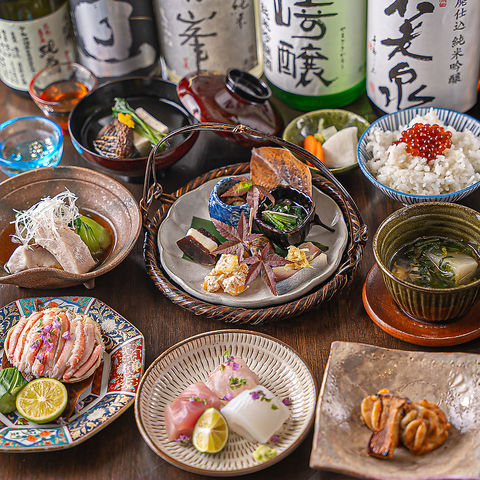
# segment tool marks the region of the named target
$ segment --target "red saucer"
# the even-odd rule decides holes
[[[480,337],[480,301],[464,316],[456,321],[448,323],[431,323],[415,320],[405,314],[391,297],[384,283],[378,266],[375,264],[368,273],[363,286],[362,297],[364,306],[371,319],[382,329],[393,336],[409,343],[426,346],[448,346],[461,344]]]

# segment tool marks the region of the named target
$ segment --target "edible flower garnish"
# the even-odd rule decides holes
[[[204,398],[196,397],[192,395],[191,397],[190,395],[189,401],[190,403],[199,402],[203,402],[205,406],[206,405],[208,400]]]
[[[269,402],[273,401],[272,400],[272,398],[267,398],[263,391],[259,390],[257,391],[250,392],[250,394],[252,398],[252,400],[256,401],[257,400]],[[273,410],[277,410],[278,408],[279,407],[272,403],[271,408]]]
[[[246,385],[247,381],[246,382],[246,378],[242,377],[242,378],[235,377],[231,377],[229,381],[230,388],[233,390],[234,390],[241,387],[242,385]]]
[[[287,397],[283,399],[282,402],[284,405],[289,406],[291,405],[291,399],[288,397]]]
[[[181,445],[186,447],[187,445],[188,447],[191,441],[191,437],[187,436],[188,435],[181,434],[179,438],[175,439],[175,441],[179,443]]]
[[[227,401],[227,402],[232,400],[234,397],[233,393],[229,394],[226,394],[224,395],[223,400]]]
[[[274,443],[277,443],[279,439],[280,438],[276,435],[273,435],[270,440]]]
[[[55,420],[55,424],[56,423],[60,425],[64,425],[68,424],[68,421],[66,417],[59,417]]]
[[[71,338],[70,332],[68,331],[67,331],[63,333],[62,336],[64,338],[67,340],[70,340]]]
[[[74,411],[76,413],[80,413],[84,406],[84,401],[80,401],[75,404]]]
[[[230,349],[224,353],[224,356],[225,360],[223,365],[230,366],[233,368],[231,369],[237,371],[240,367],[240,365],[236,362],[234,360],[234,356],[231,356],[230,353]],[[224,369],[223,367],[222,372]]]

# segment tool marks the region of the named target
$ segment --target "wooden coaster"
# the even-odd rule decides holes
[[[448,346],[461,344],[480,337],[480,302],[473,306],[467,314],[456,321],[432,323],[413,319],[405,314],[398,306],[389,293],[384,283],[378,267],[376,263],[370,270],[366,277],[363,287],[362,296],[364,306],[371,319],[382,329],[391,335],[406,342],[418,345],[431,346]]]

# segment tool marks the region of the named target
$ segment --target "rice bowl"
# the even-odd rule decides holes
[[[464,114],[444,109],[422,108],[416,108],[397,112],[379,119],[363,134],[358,147],[359,166],[368,179],[387,195],[405,204],[434,200],[439,201],[457,201],[470,193],[480,185],[480,123],[475,119]],[[401,138],[403,131],[418,123],[434,125],[438,125],[451,133],[451,147],[430,161],[420,156],[415,156],[407,152],[405,143],[393,144]]]

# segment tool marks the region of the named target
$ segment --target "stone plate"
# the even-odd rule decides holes
[[[382,480],[407,480],[480,479],[480,399],[477,394],[480,369],[480,356],[475,354],[419,352],[393,350],[357,343],[333,342],[317,406],[313,447],[310,462],[311,468],[318,468],[363,478]],[[430,453],[423,455],[415,455],[402,446],[397,447],[391,460],[378,459],[367,456],[366,449],[372,432],[363,423],[360,417],[360,406],[364,397],[376,393],[383,388],[388,388],[391,392],[405,396],[414,401],[426,400],[437,404],[444,411],[451,426],[448,438],[442,446]]]

